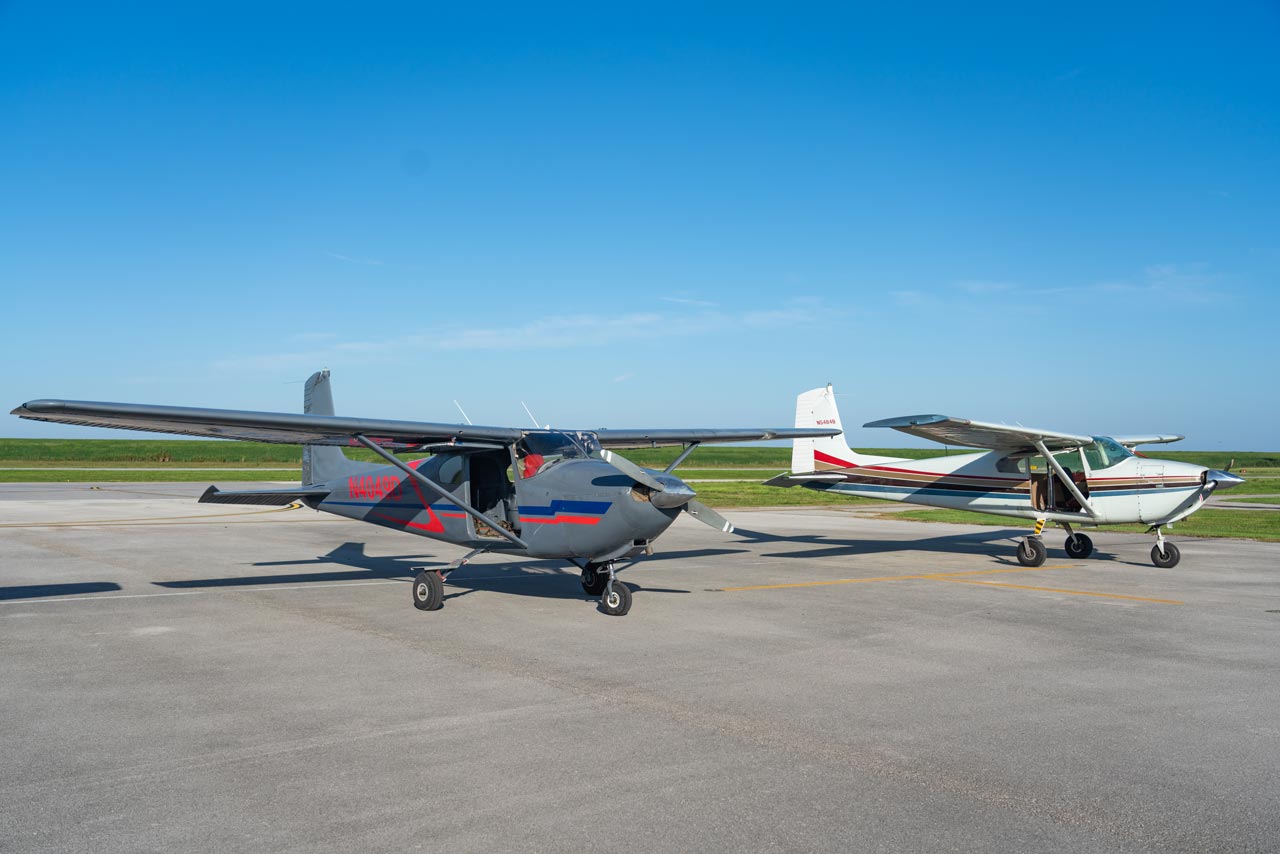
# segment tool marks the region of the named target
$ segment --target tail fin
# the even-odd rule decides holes
[[[833,470],[887,462],[899,459],[860,454],[849,449],[843,431],[835,436],[794,440],[791,468],[793,473],[804,473]],[[795,427],[800,428],[828,427],[843,430],[832,384],[804,392],[797,397]]]
[[[377,466],[349,460],[340,447],[317,445],[304,445],[303,450],[301,481],[303,485],[320,484]],[[303,407],[304,414],[317,415],[335,415],[328,369],[314,373],[305,383]]]

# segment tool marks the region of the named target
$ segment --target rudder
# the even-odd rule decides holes
[[[797,398],[795,424],[796,428],[834,428],[842,431],[834,436],[794,440],[791,467],[793,474],[836,470],[893,461],[897,458],[858,454],[850,449],[844,435],[832,384],[801,393]]]
[[[335,446],[315,445],[303,445],[301,482],[304,486],[323,483],[343,477],[355,472],[378,467],[374,465],[349,460],[341,448]],[[330,372],[326,369],[312,374],[305,383],[303,409],[304,414],[327,416],[335,415],[330,380]]]

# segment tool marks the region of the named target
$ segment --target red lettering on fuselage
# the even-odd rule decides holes
[[[402,496],[402,481],[395,476],[364,476],[348,478],[348,491],[350,496],[354,498],[383,499],[388,498],[399,500]]]

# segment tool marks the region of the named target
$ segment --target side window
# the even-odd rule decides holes
[[[996,466],[998,471],[1005,473],[1026,475],[1029,471],[1028,459],[1025,457],[1004,457],[997,461]]]
[[[455,454],[447,459],[441,464],[438,475],[441,484],[448,487],[454,487],[462,483],[463,461],[461,456]]]

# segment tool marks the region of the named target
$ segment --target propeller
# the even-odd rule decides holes
[[[653,474],[618,454],[608,450],[602,450],[602,458],[616,469],[651,491],[648,499],[654,506],[665,509],[680,508],[699,521],[725,533],[733,532],[733,524],[706,505],[695,499],[696,492],[680,479],[670,474],[674,464],[661,474]]]
[[[695,499],[690,501],[685,504],[684,510],[697,520],[725,533],[731,533],[735,530],[733,524],[708,506]]]

